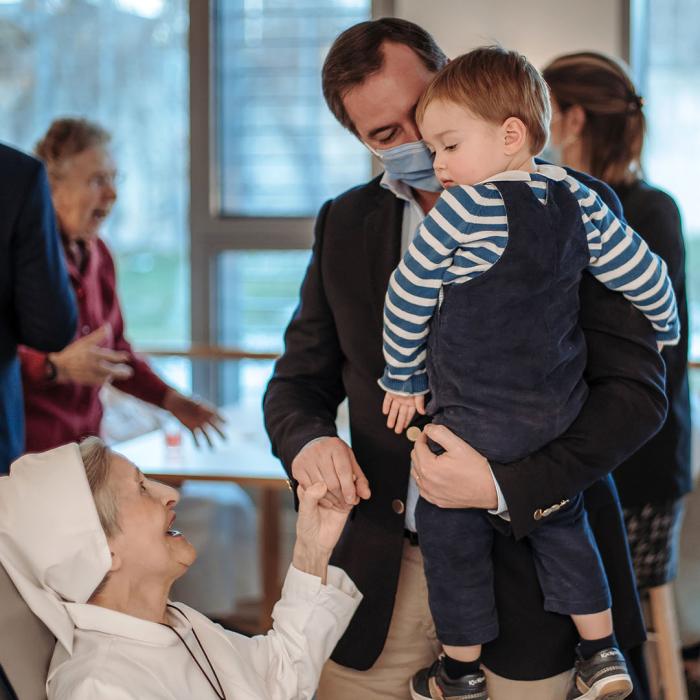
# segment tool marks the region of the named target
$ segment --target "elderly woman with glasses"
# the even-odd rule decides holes
[[[273,612],[273,629],[267,635],[248,638],[225,630],[188,606],[169,601],[170,585],[188,570],[197,553],[175,526],[176,490],[145,477],[135,465],[107,448],[97,437],[78,444],[69,444],[44,453],[28,455],[14,463],[9,476],[0,478],[0,561],[27,604],[58,638],[46,681],[49,700],[117,700],[131,698],[181,700],[217,698],[232,700],[307,700],[313,697],[322,668],[362,598],[344,571],[328,566],[329,556],[345,525],[347,513],[318,505],[327,490],[321,483],[299,491],[300,505],[293,558],[280,599]]]
[[[117,199],[116,168],[109,148],[110,134],[98,125],[83,119],[64,118],[54,121],[36,147],[36,153],[46,166],[66,262],[78,307],[79,317],[73,341],[59,353],[44,353],[25,347],[20,348],[25,407],[27,451],[41,451],[91,435],[99,435],[102,415],[100,388],[106,382],[127,393],[169,411],[198,438],[210,439],[212,430],[220,431],[221,418],[210,406],[184,396],[161,380],[143,359],[134,354],[126,336],[116,285],[115,265],[107,245],[100,237],[100,230]]]

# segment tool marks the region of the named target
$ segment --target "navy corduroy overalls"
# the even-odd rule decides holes
[[[579,283],[590,257],[579,204],[564,182],[549,180],[545,205],[539,201],[526,181],[494,181],[503,198],[508,218],[508,244],[502,256],[490,270],[465,284],[445,285],[442,303],[432,319],[427,350],[427,368],[431,393],[428,409],[434,423],[443,424],[490,460],[507,463],[523,458],[561,435],[577,416],[588,394],[583,375],[586,362],[585,342],[579,322]],[[431,610],[441,643],[460,646],[484,644],[498,635],[490,558],[495,518],[481,509],[442,509],[420,498],[416,510],[416,522],[425,564]],[[579,494],[528,535],[543,592],[545,609],[562,614],[589,614],[610,608],[610,595],[605,574]]]

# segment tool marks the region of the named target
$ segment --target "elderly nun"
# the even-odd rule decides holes
[[[311,699],[322,668],[358,606],[362,596],[344,572],[327,564],[348,515],[318,506],[326,490],[321,483],[299,492],[300,508],[293,559],[273,615],[273,628],[267,635],[249,638],[229,632],[186,605],[169,601],[170,585],[187,571],[197,553],[174,525],[178,494],[174,489],[146,478],[135,465],[107,448],[98,438],[91,438],[79,445],[69,444],[41,454],[27,455],[14,462],[9,476],[0,478],[0,560],[26,603],[58,638],[46,681],[49,700],[196,699],[260,700]]]

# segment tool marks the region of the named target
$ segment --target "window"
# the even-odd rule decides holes
[[[645,153],[645,169],[651,182],[668,191],[676,200],[682,212],[687,255],[686,265],[690,331],[690,356],[700,359],[700,202],[695,191],[695,182],[690,166],[700,161],[700,136],[697,132],[697,119],[700,112],[700,55],[695,34],[700,21],[700,5],[694,0],[648,0],[640,5],[645,12],[643,18],[643,47],[637,65],[641,64],[642,86],[648,123],[648,135]]]
[[[331,42],[346,27],[391,9],[389,0],[71,0],[0,0],[0,139],[29,151],[56,116],[81,115],[98,122],[113,133],[113,151],[120,173],[119,199],[103,233],[117,260],[120,292],[129,335],[137,346],[158,347],[194,343],[232,345],[244,350],[280,352],[283,330],[296,303],[312,237],[313,218],[324,200],[370,178],[370,154],[330,114],[321,95],[320,69]],[[256,363],[232,362],[226,378],[208,362],[192,369],[195,390],[215,400],[223,398],[225,385],[258,391],[270,364],[233,376]],[[190,363],[180,360],[157,362],[180,387],[189,387]]]
[[[0,4],[0,95],[0,139],[30,152],[56,116],[83,116],[101,124],[113,134],[113,151],[120,173],[119,198],[103,234],[117,260],[121,298],[131,339],[139,343],[183,343],[189,339],[189,270],[187,224],[188,196],[188,4],[186,0],[3,0]]]
[[[310,255],[309,250],[287,250],[283,251],[228,251],[218,256],[218,317],[220,321],[218,341],[223,346],[243,348],[249,351],[280,353],[283,348],[283,332],[296,306],[299,289]],[[220,390],[219,399],[222,404],[236,403],[244,397],[260,397],[272,371],[272,361],[239,361],[220,363],[218,379]]]
[[[208,3],[191,3],[191,54],[192,126],[192,275],[199,283],[192,289],[193,341],[204,344],[221,344],[243,350],[268,353],[281,352],[283,332],[298,299],[299,288],[310,254],[314,216],[325,200],[370,179],[372,162],[368,151],[337,123],[328,110],[321,92],[321,65],[334,38],[347,27],[371,17],[378,1],[364,0],[212,0]],[[252,394],[259,396],[271,371],[271,362],[236,361],[195,372],[195,389],[222,403],[243,400]]]
[[[220,212],[224,215],[251,216],[313,216],[323,201],[368,178],[371,165],[362,145],[339,125],[327,109],[321,93],[320,73],[325,53],[335,37],[348,26],[368,18],[369,3],[364,0],[219,0],[215,5],[214,23],[215,31],[217,130]]]

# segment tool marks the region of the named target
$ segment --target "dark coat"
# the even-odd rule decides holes
[[[363,602],[332,657],[342,665],[363,670],[370,668],[383,649],[392,613],[402,554],[404,518],[396,501],[405,502],[409,478],[409,441],[387,429],[381,411],[383,393],[377,383],[384,369],[381,334],[383,301],[390,274],[399,262],[403,202],[379,185],[378,178],[323,205],[317,220],[313,255],[302,286],[300,303],[285,334],[285,352],[277,363],[264,400],[266,425],[275,451],[289,474],[296,453],[312,438],[336,435],[336,406],[348,397],[352,448],[369,481],[373,496],[357,507],[334,553],[333,563],[346,569],[364,595]],[[590,354],[586,373],[591,395],[578,418],[561,438],[516,464],[491,464],[508,504],[515,536],[497,535],[493,555],[500,633],[498,639],[484,647],[483,660],[495,672],[513,679],[531,680],[551,676],[572,667],[576,633],[570,618],[545,612],[530,550],[521,538],[544,521],[534,514],[587,488],[586,504],[610,578],[618,639],[625,648],[640,643],[644,635],[616,492],[608,473],[653,434],[665,419],[664,370],[651,326],[621,295],[610,292],[586,274],[581,288],[582,322]],[[609,189],[597,181],[594,186],[619,215],[619,202]]]
[[[10,464],[24,450],[24,419],[22,391],[17,345],[23,344],[48,352],[60,351],[72,338],[77,320],[75,301],[66,271],[45,171],[39,161],[16,150],[0,144],[0,473],[6,472]]]
[[[622,202],[625,215],[629,223],[644,239],[652,250],[666,262],[676,296],[681,326],[681,337],[678,345],[665,347],[662,356],[666,364],[666,389],[669,406],[667,419],[659,432],[637,452],[615,470],[614,476],[623,506],[633,508],[649,503],[658,504],[679,499],[692,489],[690,452],[691,448],[691,421],[688,373],[688,346],[690,333],[686,294],[685,252],[680,213],[674,200],[666,193],[649,185],[642,180],[631,185],[617,187],[616,191]]]

